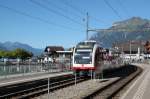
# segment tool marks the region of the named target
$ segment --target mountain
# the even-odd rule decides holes
[[[13,50],[17,48],[21,48],[33,53],[35,56],[39,55],[44,51],[42,49],[34,48],[29,45],[17,42],[12,42],[6,41],[8,42],[0,43],[0,49],[3,50]]]
[[[90,39],[99,41],[100,43],[101,41],[102,46],[109,48],[111,47],[113,43],[118,42],[124,42],[130,40],[143,40],[145,41],[150,39],[150,20],[146,19],[143,19],[139,17],[132,17],[132,18],[125,20],[113,23],[113,24],[110,28],[102,30],[101,30],[95,34],[91,36],[91,38]]]
[[[1,42],[0,44],[0,50],[7,50]]]

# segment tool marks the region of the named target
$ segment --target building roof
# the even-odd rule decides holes
[[[64,48],[61,46],[47,46],[44,51],[47,52],[53,52],[60,51],[64,51]]]

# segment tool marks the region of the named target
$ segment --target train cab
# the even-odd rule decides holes
[[[73,54],[73,70],[78,71],[87,71],[87,72],[91,70],[95,71],[99,65],[99,61],[102,55],[101,56],[102,50],[102,48],[101,48],[99,43],[95,41],[91,40],[87,41],[86,41],[78,43],[74,49]]]

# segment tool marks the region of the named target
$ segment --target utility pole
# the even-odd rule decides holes
[[[88,37],[89,25],[89,16],[87,11],[87,15],[86,26],[86,38],[88,41]]]

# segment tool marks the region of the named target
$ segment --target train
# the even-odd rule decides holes
[[[122,65],[119,63],[121,60],[121,59],[117,57],[119,57],[119,53],[114,52],[116,51],[111,51],[107,49],[104,49],[101,45],[100,47],[100,43],[94,40],[86,40],[88,41],[84,41],[77,44],[73,51],[72,67],[73,71],[80,75],[90,75],[99,74],[103,72],[103,70],[110,69],[118,68],[118,67]]]

